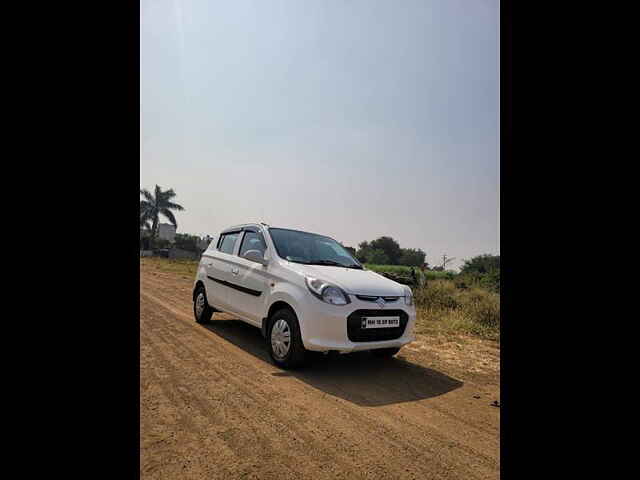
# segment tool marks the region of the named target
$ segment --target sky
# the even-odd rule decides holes
[[[457,259],[447,267],[459,268],[464,260],[483,253],[499,254],[499,2],[491,0],[235,0],[231,1],[141,0],[140,43],[140,187],[153,191],[156,184],[176,191],[175,201],[186,209],[176,214],[178,232],[209,236],[235,224],[263,221],[273,226],[293,228],[327,235],[349,246],[385,235],[395,238],[404,248],[422,248],[430,265],[440,264],[443,254]]]

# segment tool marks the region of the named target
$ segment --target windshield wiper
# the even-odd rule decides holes
[[[295,260],[292,260],[288,258],[286,258],[286,260],[292,263],[295,263],[309,265],[313,264],[311,262]]]
[[[340,266],[339,267],[349,268],[362,269],[361,265],[353,264],[347,265],[337,262],[330,260],[318,260],[316,261],[310,262],[310,264],[315,265]]]

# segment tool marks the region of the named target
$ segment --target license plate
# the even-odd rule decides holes
[[[392,328],[400,326],[400,321],[399,317],[363,317],[362,319],[361,328],[365,329],[376,328]]]

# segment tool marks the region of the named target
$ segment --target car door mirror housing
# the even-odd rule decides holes
[[[265,259],[263,253],[258,250],[247,250],[242,257],[250,261],[257,263],[259,263],[265,266],[268,264],[268,260]]]

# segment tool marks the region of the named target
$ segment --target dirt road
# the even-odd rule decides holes
[[[141,268],[140,300],[141,422],[141,475],[143,479],[227,479],[244,478],[267,479],[339,478],[414,479],[499,479],[499,408],[490,404],[499,398],[499,353],[496,348],[471,340],[461,343],[419,337],[417,342],[403,348],[394,360],[379,360],[364,352],[335,358],[319,356],[310,368],[292,373],[271,365],[260,331],[226,315],[215,314],[209,326],[195,324],[191,308],[192,277]]]

